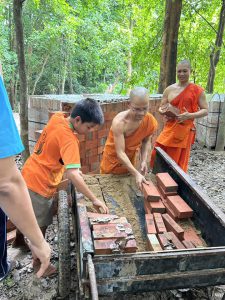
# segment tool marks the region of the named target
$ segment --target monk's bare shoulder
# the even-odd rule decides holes
[[[127,111],[123,111],[123,112],[118,113],[113,120],[112,125],[112,129],[114,133],[122,133],[124,132],[125,124],[125,118],[127,114]]]

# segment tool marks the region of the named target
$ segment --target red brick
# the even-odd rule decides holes
[[[104,146],[101,146],[97,148],[98,154],[102,154],[104,149]]]
[[[14,238],[15,240],[16,234],[16,229],[13,230],[7,233],[7,243],[9,243],[13,242]]]
[[[165,213],[166,211],[165,207],[162,201],[161,200],[156,202],[149,202],[149,206],[152,213]]]
[[[99,163],[99,157],[96,153],[96,155],[91,155],[93,156],[86,157],[86,163],[90,164],[90,165],[97,162]],[[96,169],[96,167],[93,168]]]
[[[16,227],[8,218],[7,223],[7,232],[14,231],[12,230],[16,229]]]
[[[115,244],[116,239],[106,239],[104,240],[95,240],[94,242],[95,254],[99,255],[108,254],[112,254],[113,252],[114,242]],[[125,248],[123,252],[128,253],[132,253],[136,252],[137,248],[136,242],[135,239],[133,239],[128,241]]]
[[[110,111],[108,111],[104,113],[104,117],[105,121],[112,121],[117,114],[119,112]]]
[[[120,231],[116,226],[112,227],[112,226],[108,224],[103,224],[105,225],[94,225],[97,226],[102,226],[99,229],[92,232],[94,240],[95,239],[102,239],[119,238],[126,237],[127,235],[125,231]],[[112,224],[115,225],[117,224]]]
[[[162,214],[162,217],[166,227],[167,231],[172,232],[181,240],[185,239],[184,238],[184,231],[179,224],[178,224],[167,214]]]
[[[183,199],[178,195],[174,196],[168,196],[167,198],[167,202],[168,204],[172,209],[178,217],[180,219],[188,218],[192,217],[193,213],[193,211]]]
[[[159,201],[161,198],[159,193],[157,189],[154,184],[150,181],[149,180],[149,184],[142,183],[143,192],[144,196],[145,199],[149,201]]]
[[[106,141],[107,137],[103,137],[99,139],[98,138],[97,145],[99,147],[104,146]]]
[[[96,131],[88,131],[90,132],[86,133],[85,137],[86,135],[86,139],[87,141],[92,140],[96,140],[98,137],[98,132]]]
[[[158,186],[161,186],[164,192],[177,192],[178,186],[178,185],[168,173],[158,173],[157,175],[156,173],[156,178]]]
[[[158,186],[158,190],[161,196],[161,197],[166,198],[169,196],[177,195],[177,192],[164,192],[164,191],[161,186]]]
[[[131,224],[127,222],[123,223],[116,223],[108,222],[110,223],[98,224],[93,224],[93,231],[96,232],[104,232],[113,229],[114,230],[118,230],[127,234],[126,230],[127,231],[130,233],[132,233],[132,229]],[[118,219],[113,220],[116,221],[120,219]],[[111,229],[109,229],[110,227]]]
[[[89,218],[93,218],[105,220],[103,219],[108,219],[115,220],[113,219],[118,219],[120,218],[116,215],[110,214],[104,214],[91,212],[87,212],[88,219]]]
[[[102,219],[100,215],[99,219],[97,218],[89,218],[90,223],[91,225],[98,224],[121,224],[128,223],[127,219],[126,217],[116,218],[118,219],[104,218]]]
[[[144,205],[145,213],[147,214],[151,214],[150,202],[148,202],[148,201],[144,199]]]
[[[146,230],[147,234],[155,234],[157,233],[154,221],[153,215],[151,214],[145,214],[145,220]]]
[[[98,171],[100,166],[100,162],[94,162],[92,163],[91,163],[90,167],[90,171]]]
[[[167,231],[163,220],[162,217],[163,216],[159,213],[153,213],[155,224],[157,231],[157,233],[165,233]]]
[[[97,148],[92,148],[94,149],[90,149],[85,152],[85,157],[89,157],[96,156],[98,155],[98,151]]]
[[[162,251],[162,248],[158,240],[156,235],[154,234],[147,234],[147,245],[149,250],[152,251]]]
[[[163,200],[163,203],[166,209],[166,213],[172,218],[176,221],[178,220],[178,216],[176,214],[168,204],[166,200]]]
[[[202,247],[204,246],[203,242],[192,227],[188,227],[190,228],[186,228],[184,234],[184,240],[189,241],[193,244],[194,244],[195,247]]]
[[[85,144],[85,150],[94,149],[92,148],[97,148],[98,144],[98,141],[96,140],[89,140],[91,141],[86,141]]]
[[[98,139],[101,139],[103,137],[107,137],[109,132],[109,129],[102,129],[98,131]]]
[[[181,249],[185,249],[184,245],[183,245],[175,235],[173,232],[166,232],[162,234],[160,234],[158,235],[159,241],[161,245],[164,250]]]
[[[194,244],[190,241],[184,240],[181,242],[184,244],[185,248],[190,249],[195,248]]]
[[[76,135],[80,143],[85,141],[85,138],[86,140],[84,133],[83,135],[77,134]]]
[[[81,170],[83,174],[87,174],[89,171],[89,166],[87,165],[83,165],[81,168]]]

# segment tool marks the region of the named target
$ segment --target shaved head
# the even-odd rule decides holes
[[[182,60],[177,64],[180,65],[184,65],[188,66],[188,67],[191,71],[191,65],[189,60],[185,59],[183,60]]]
[[[149,92],[148,89],[147,89],[143,87],[137,87],[132,90],[131,89],[130,96],[130,101],[137,101],[137,98],[140,102],[142,100],[146,101],[146,97],[148,100],[149,96]]]

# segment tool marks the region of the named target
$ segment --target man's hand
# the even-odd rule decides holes
[[[29,240],[29,246],[32,252],[33,258],[34,260],[38,258],[40,260],[41,264],[39,271],[37,273],[37,277],[40,278],[45,272],[49,266],[50,264],[51,250],[49,244],[45,241],[44,237],[42,241],[38,246],[33,245]]]
[[[178,123],[182,123],[184,121],[191,119],[192,117],[191,113],[188,112],[186,108],[184,108],[185,112],[181,114],[180,113],[177,117],[178,121]]]
[[[135,177],[136,183],[138,187],[140,190],[141,192],[142,190],[142,183],[144,183],[149,184],[149,183],[142,174],[138,172],[136,176]]]
[[[143,176],[146,176],[147,172],[148,174],[148,169],[146,161],[142,161],[141,164],[141,169],[140,167],[141,173]]]
[[[109,208],[101,201],[97,199],[96,198],[93,202],[92,200],[92,203],[94,207],[97,211],[101,213],[105,213],[108,214],[109,212]]]

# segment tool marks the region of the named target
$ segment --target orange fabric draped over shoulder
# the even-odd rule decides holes
[[[195,138],[194,130],[195,132],[194,120],[187,120],[181,123],[176,120],[170,120],[166,122],[163,130],[159,136],[156,141],[155,147],[158,146],[162,148],[169,155],[173,158],[182,169],[186,172],[188,168],[188,163],[190,155],[191,146],[194,142]],[[181,93],[170,102],[174,106],[180,109],[180,113],[184,113],[186,109],[189,113],[193,113],[199,111],[198,101],[200,96],[204,89],[194,83],[190,83]],[[155,156],[155,150],[153,150],[150,164],[152,168],[154,162]]]
[[[139,127],[130,135],[125,138],[125,152],[128,157],[133,165],[135,164],[136,152],[141,146],[143,139],[151,135],[157,128],[157,122],[151,113],[147,113],[144,118]],[[125,174],[129,172],[123,165],[118,158],[115,147],[113,131],[110,129],[108,137],[105,146],[101,163],[100,170],[102,174]]]

